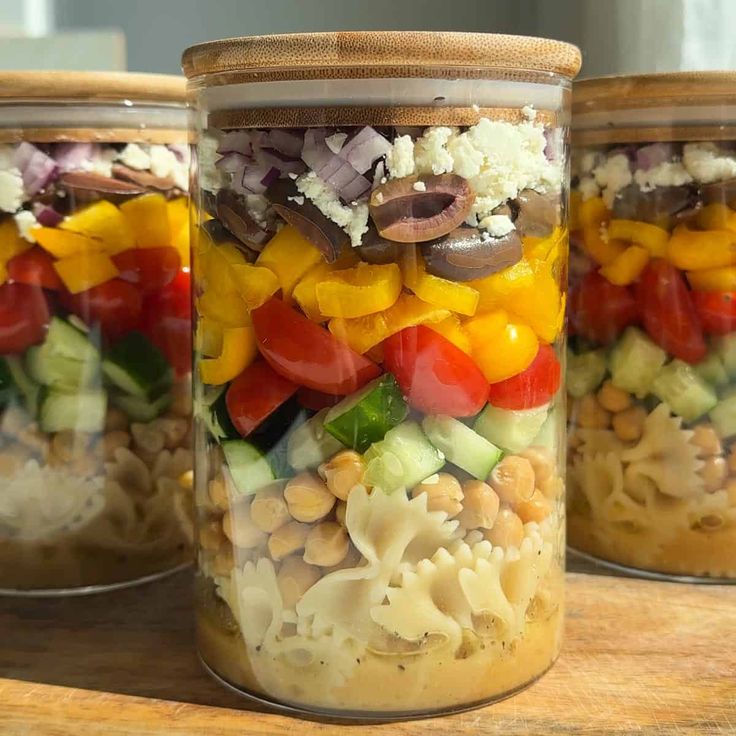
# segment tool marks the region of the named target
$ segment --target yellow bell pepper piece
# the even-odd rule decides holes
[[[320,312],[330,317],[357,318],[386,310],[396,302],[401,291],[402,280],[399,266],[395,263],[376,265],[361,262],[356,267],[332,272],[316,285],[316,296]]]
[[[650,253],[652,257],[665,257],[670,234],[665,229],[649,223],[622,219],[612,219],[608,224],[608,238],[628,241],[646,248]]]
[[[567,250],[568,246],[568,232],[566,229],[557,227],[549,237],[545,238],[541,238],[528,236],[523,238],[523,249],[524,257],[528,260],[539,260],[547,262],[550,266],[556,263]]]
[[[216,288],[212,288],[205,291],[197,300],[197,309],[200,316],[209,317],[227,327],[242,327],[247,325],[250,320],[247,306],[238,293],[221,291]]]
[[[54,267],[68,290],[73,294],[81,292],[106,282],[119,275],[119,271],[107,253],[89,252],[63,258],[54,262]]]
[[[0,221],[0,263],[5,263],[14,257],[24,252],[33,247],[33,243],[26,240],[20,236],[15,221],[9,217]],[[37,229],[35,227],[32,233],[34,236]]]
[[[65,258],[81,254],[97,252],[103,252],[104,244],[100,241],[75,232],[71,232],[55,228],[39,227],[31,229],[32,234],[39,245],[56,258]]]
[[[622,254],[626,248],[626,244],[620,240],[612,239],[609,234],[607,238],[603,237],[599,226],[588,226],[583,229],[583,247],[588,256],[593,259],[596,263],[603,266],[612,262]]]
[[[581,202],[578,209],[577,227],[582,228],[595,225],[599,227],[601,223],[610,220],[611,214],[601,197],[594,197]]]
[[[278,278],[270,269],[246,263],[247,264],[234,264],[230,266],[233,281],[240,296],[249,310],[255,309],[263,304],[267,299],[278,291],[279,287]]]
[[[235,292],[240,290],[235,279],[233,268],[237,266],[247,265],[247,261],[242,251],[234,244],[229,242],[207,245],[207,240],[203,238],[200,242],[200,250],[205,249],[199,257],[199,269],[204,278],[205,288],[209,290],[213,288],[224,292]]]
[[[450,316],[449,311],[424,302],[416,296],[402,293],[394,305],[385,311],[352,319],[334,318],[330,320],[328,327],[333,335],[359,353],[363,354],[388,337],[407,327],[430,322],[438,322]]]
[[[507,311],[510,320],[514,321],[518,320],[531,327],[540,340],[547,343],[554,342],[560,331],[558,318],[562,296],[558,282],[554,277],[550,266],[544,262],[538,262],[533,263],[535,274],[534,284],[516,290],[502,299],[500,303],[503,309]]]
[[[481,314],[497,309],[499,305],[505,297],[519,289],[533,285],[535,280],[535,273],[529,261],[523,259],[514,265],[483,278],[465,282],[468,286],[479,292],[479,301],[476,313]]]
[[[569,225],[569,229],[572,231],[579,229],[581,227],[580,216],[580,209],[583,202],[581,192],[577,191],[570,192]]]
[[[478,291],[470,286],[438,277],[426,272],[423,258],[419,257],[411,262],[404,262],[404,281],[408,287],[412,289],[416,295],[424,301],[460,314],[472,317],[477,311],[480,295]]]
[[[257,352],[257,344],[252,324],[249,322],[241,327],[226,328],[223,332],[222,352],[217,358],[203,358],[199,363],[200,375],[204,384],[221,385],[237,377],[255,359]]]
[[[6,283],[8,278],[8,274],[6,262],[0,261],[0,285]]]
[[[190,230],[188,204],[186,197],[180,197],[167,202],[167,207],[169,223],[171,231],[171,245],[177,249],[180,256],[182,267],[190,267]]]
[[[685,227],[678,227],[673,232],[667,247],[667,259],[678,268],[685,270],[698,270],[720,268],[736,263],[736,234],[723,230],[698,231],[690,230]]]
[[[539,349],[539,342],[534,332],[529,326],[510,322],[507,313],[501,309],[475,318],[464,323],[463,327],[470,340],[473,358],[489,383],[494,383],[514,376],[526,369],[534,359]]]
[[[294,228],[287,224],[267,243],[257,260],[256,264],[270,269],[277,275],[285,301],[290,302],[294,288],[301,278],[314,266],[323,261],[321,252]]]
[[[103,249],[110,254],[114,254],[136,247],[136,242],[134,233],[120,209],[107,200],[101,200],[81,209],[61,222],[59,227],[64,230],[81,234],[99,240],[103,243]]]
[[[171,246],[172,238],[166,199],[163,194],[150,192],[131,199],[120,205],[120,209],[134,235],[136,243],[139,248],[150,248]]]
[[[647,249],[636,245],[630,246],[613,261],[600,269],[599,271],[601,275],[614,285],[625,286],[630,284],[637,280],[643,271],[650,259],[650,254]]]
[[[426,326],[444,337],[465,353],[470,354],[471,350],[470,340],[463,330],[459,318],[453,314],[439,322],[428,322]]]
[[[727,266],[729,267],[700,270],[687,273],[687,278],[692,288],[699,291],[736,291],[736,266]]]
[[[317,299],[316,290],[317,284],[326,278],[328,274],[357,265],[360,261],[354,249],[349,249],[335,262],[330,264],[322,262],[310,269],[298,283],[292,293],[294,299],[308,318],[316,322],[323,322],[328,320],[327,316],[321,313]]]
[[[705,206],[697,212],[694,219],[698,228],[705,230],[728,230],[736,233],[736,212],[725,204],[721,203],[712,203]]]
[[[209,317],[200,317],[198,322],[196,336],[196,345],[198,352],[207,357],[216,357],[220,355],[222,351],[224,326],[219,322]]]

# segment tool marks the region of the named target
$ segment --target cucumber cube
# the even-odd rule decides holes
[[[736,395],[728,398],[720,400],[714,408],[710,411],[709,416],[714,425],[719,436],[723,439],[732,438],[736,433]]]
[[[578,354],[567,351],[566,384],[568,393],[575,398],[580,398],[595,391],[601,384],[605,376],[607,368],[605,350],[597,350]]]
[[[645,333],[634,327],[629,327],[625,332],[611,353],[610,362],[611,380],[615,386],[634,394],[639,398],[644,398],[650,393],[653,382],[667,358],[666,352],[652,341]]]
[[[716,406],[718,400],[715,390],[699,376],[691,366],[679,360],[674,360],[660,370],[652,385],[652,392],[662,401],[667,404],[673,413],[681,417],[685,422],[692,422],[708,412]]]

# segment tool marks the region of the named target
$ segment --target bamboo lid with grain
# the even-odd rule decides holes
[[[472,68],[487,72],[512,70],[519,73],[514,76],[522,79],[526,71],[533,80],[540,74],[553,74],[572,79],[580,70],[581,58],[579,49],[571,44],[547,39],[498,34],[443,32],[350,32],[287,34],[233,38],[198,44],[187,49],[182,58],[183,71],[190,80],[212,75],[238,75],[238,81],[353,78],[366,77],[368,68],[370,77],[395,77],[405,75],[409,69],[423,68],[430,71],[452,68]],[[205,80],[205,85],[223,81]]]
[[[171,75],[121,72],[31,71],[2,71],[0,75],[0,103],[16,100],[50,101],[59,100],[79,102],[116,102],[124,100],[143,103],[186,104],[186,83],[183,77]]]

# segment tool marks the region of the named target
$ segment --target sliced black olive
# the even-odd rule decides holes
[[[514,230],[502,237],[493,238],[483,237],[477,229],[463,226],[445,236],[431,242],[422,244],[421,249],[428,272],[439,277],[457,281],[468,281],[487,276],[517,263],[523,257],[522,244],[518,233]]]
[[[736,200],[736,178],[732,178],[725,180],[701,185],[701,193],[703,204],[722,203],[729,205]]]
[[[222,189],[216,194],[216,215],[220,222],[233,236],[250,249],[260,252],[270,237],[270,233],[253,220],[248,211],[245,200],[230,190]]]
[[[147,189],[156,189],[162,191],[167,191],[173,189],[175,185],[173,178],[169,177],[159,177],[148,171],[142,171],[133,169],[118,163],[112,165],[112,172],[115,177],[119,179],[137,184]]]
[[[631,184],[622,190],[614,201],[612,210],[614,218],[635,220],[657,224],[668,224],[671,218],[682,219],[683,213],[687,213],[697,209],[701,206],[701,200],[696,189],[688,185],[678,186],[662,186],[646,192],[642,191],[637,184]]]
[[[517,212],[513,222],[520,236],[547,237],[558,223],[558,212],[560,204],[557,195],[541,194],[529,188],[521,191],[514,201],[513,207]]]
[[[270,185],[266,191],[265,195],[278,215],[297,230],[310,242],[318,248],[327,262],[332,263],[337,259],[342,251],[349,243],[349,238],[346,232],[320,212],[318,208],[308,199],[297,190],[295,182],[290,179],[279,179]]]
[[[73,196],[76,202],[83,203],[93,202],[103,197],[115,203],[145,193],[146,189],[138,184],[124,181],[93,172],[78,171],[65,173],[60,176],[55,185],[56,194],[61,190],[65,191]]]
[[[232,234],[216,219],[213,219],[205,221],[201,226],[215,244],[232,243],[241,251],[249,263],[253,263],[257,259],[258,253],[242,243],[238,240],[234,240]]]
[[[370,223],[368,232],[363,235],[362,240],[362,244],[358,249],[362,260],[372,264],[381,265],[398,262],[402,254],[407,253],[407,245],[384,239],[378,233],[374,226]]]

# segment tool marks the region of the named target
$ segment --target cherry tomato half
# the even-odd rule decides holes
[[[424,326],[407,327],[384,341],[385,366],[394,376],[411,406],[427,414],[444,414],[456,417],[471,416],[479,412],[487,401],[489,390],[489,385],[482,372],[469,356],[444,337]]]
[[[381,373],[378,366],[339,341],[327,330],[298,313],[279,299],[272,297],[251,313],[254,329],[261,354],[278,373],[297,384],[326,393],[338,395],[350,394]]]
[[[144,293],[150,293],[167,286],[174,280],[180,269],[180,257],[178,251],[171,247],[162,247],[158,248],[137,248],[126,250],[111,257],[119,271],[119,278],[138,285]]]
[[[705,332],[718,335],[724,335],[736,330],[736,292],[710,292],[692,291],[690,295],[694,306]]]
[[[689,363],[696,363],[706,356],[706,347],[702,328],[683,275],[676,267],[661,259],[656,259],[649,262],[643,273],[637,287],[637,294],[644,326],[651,339],[670,354]]]
[[[138,288],[127,282],[116,278],[74,295],[62,291],[59,299],[65,308],[79,317],[90,327],[98,324],[106,338],[113,339],[120,337],[139,326],[142,308],[142,298]]]
[[[48,303],[42,289],[37,286],[15,283],[0,285],[0,354],[21,353],[31,346],[44,340],[50,317]]]
[[[527,369],[512,377],[490,385],[489,402],[494,406],[505,409],[518,410],[528,409],[540,406],[550,401],[559,388],[561,379],[561,366],[552,348],[548,345],[542,343],[535,358]]]
[[[12,258],[7,265],[8,278],[14,282],[38,286],[51,290],[60,290],[64,285],[53,265],[53,258],[41,248],[37,246]]]
[[[259,360],[249,366],[230,384],[225,397],[228,414],[236,430],[245,437],[255,430],[264,420],[295,393],[298,387],[275,372],[268,363]]]
[[[600,344],[609,344],[628,326],[638,321],[638,308],[635,296],[629,288],[612,284],[595,271],[590,271],[570,293],[570,320],[572,332]]]
[[[313,411],[319,411],[325,408],[332,407],[341,401],[343,397],[324,393],[303,387],[297,392],[297,400],[300,406]]]

